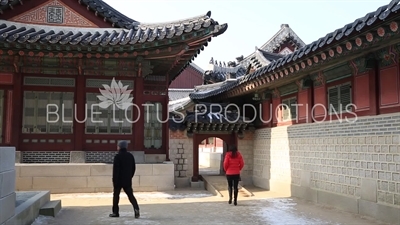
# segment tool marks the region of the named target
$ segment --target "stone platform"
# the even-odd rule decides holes
[[[113,164],[95,163],[55,163],[51,164],[16,164],[16,191],[28,191],[49,190],[52,194],[61,193],[84,193],[109,192],[113,190],[112,183],[112,172]],[[132,180],[133,188],[136,191],[163,191],[174,190],[174,164],[166,163],[160,163],[156,164],[136,164],[136,173]]]
[[[27,192],[16,192],[15,209],[15,214],[8,220],[3,225],[30,225],[38,217],[40,209],[45,204],[50,201],[50,191],[29,191]]]
[[[16,180],[15,173],[16,175],[15,168],[15,147],[0,147],[0,224],[2,225],[12,217],[15,213],[15,203],[16,199],[15,190],[15,178]]]

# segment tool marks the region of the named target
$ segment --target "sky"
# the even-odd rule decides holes
[[[384,5],[389,4],[390,0],[228,0],[136,0],[103,0],[108,4],[127,16],[137,21],[144,23],[166,22],[183,19],[205,14],[211,10],[211,17],[220,24],[227,23],[228,27],[227,31],[221,35],[214,38],[196,58],[193,62],[206,71],[211,57],[218,61],[235,61],[237,57],[242,55],[245,57],[254,52],[255,48],[261,46],[280,30],[281,24],[288,24],[303,41],[308,44],[339,28],[360,18]]]

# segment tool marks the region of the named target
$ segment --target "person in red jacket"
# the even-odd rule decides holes
[[[232,202],[232,190],[233,188],[234,196],[234,203],[235,207],[237,204],[238,188],[238,184],[240,180],[240,173],[242,169],[244,166],[244,162],[243,158],[241,154],[238,150],[236,146],[232,146],[228,152],[226,154],[224,160],[224,168],[226,175],[228,184],[229,198],[229,202],[227,203],[231,204]]]

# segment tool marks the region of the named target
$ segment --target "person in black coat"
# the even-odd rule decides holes
[[[114,189],[113,196],[113,202],[112,211],[113,213],[108,216],[113,217],[119,217],[119,201],[121,189],[126,193],[134,209],[135,218],[139,218],[140,214],[139,211],[139,207],[136,199],[133,194],[132,183],[132,179],[135,173],[136,169],[136,165],[134,156],[130,153],[127,150],[128,143],[125,141],[120,141],[117,146],[118,154],[115,155],[113,165],[113,175],[112,180]]]

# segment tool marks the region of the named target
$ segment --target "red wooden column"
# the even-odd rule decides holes
[[[162,138],[164,148],[165,150],[166,157],[166,161],[170,161],[169,156],[169,106],[168,108],[169,100],[169,92],[168,94],[169,81],[170,79],[168,73],[165,80],[165,91],[166,93],[164,97],[164,100],[165,110],[163,106],[163,111],[165,116],[164,121],[168,121],[163,125],[164,130],[163,135],[163,140]]]
[[[134,103],[139,107],[133,107],[133,117],[132,121],[136,121],[132,126],[133,130],[134,140],[133,147],[134,145],[134,150],[140,151],[144,149],[144,114],[144,107],[141,105],[144,103],[143,98],[143,94],[144,88],[143,90],[144,81],[142,77],[136,77],[135,80]],[[139,109],[140,111],[137,110]]]
[[[311,123],[312,121],[311,111],[312,107],[312,97],[313,99],[312,92],[312,87],[309,88],[301,90],[298,92],[297,103],[299,105],[298,108],[298,123]]]
[[[378,84],[379,74],[379,68],[375,68],[377,69],[370,70],[369,73],[369,99],[370,111],[369,115],[378,115],[379,113],[379,100],[378,96],[380,92],[379,83]]]
[[[193,175],[191,181],[193,182],[197,182],[199,179],[199,144],[200,144],[202,140],[199,136],[198,134],[193,134]]]
[[[262,122],[262,127],[271,127],[274,114],[274,109],[273,111],[272,103],[271,99],[266,99],[268,100],[263,101],[261,105],[262,109],[261,113],[261,117],[260,118],[264,121],[260,121]]]
[[[280,105],[281,103],[281,99],[279,95],[275,95],[272,100],[272,125],[273,127],[277,126],[277,125],[281,120],[282,113]]]
[[[13,76],[14,77],[12,73],[0,73],[0,89],[4,91],[3,94],[3,105],[0,106],[2,111],[2,128],[2,140],[0,144],[6,145],[10,145],[11,144],[12,134],[11,134],[13,114],[12,97],[12,87],[14,80]]]
[[[78,75],[76,78],[75,101],[75,106],[74,113],[75,117],[73,123],[75,140],[74,143],[74,150],[79,151],[83,151],[85,130],[85,124],[84,120],[86,119],[90,119],[91,118],[84,118],[86,117],[85,106],[86,95],[85,90],[85,77],[82,75]],[[87,117],[91,116],[87,115]]]
[[[163,108],[164,113],[163,114],[165,118],[163,118],[163,121],[167,120],[167,121],[163,126],[164,130],[163,135],[163,144],[165,151],[166,157],[166,161],[170,161],[169,156],[169,124],[167,119],[169,118],[168,102],[169,102],[168,94],[167,94],[164,100],[164,105],[167,106]]]
[[[23,105],[23,92],[22,87],[23,81],[22,74],[18,73],[13,75],[13,90],[7,91],[7,104],[6,102],[7,112],[6,114],[7,118],[6,123],[5,140],[6,144],[9,144],[15,147],[18,152],[19,148],[20,140],[20,135],[22,131],[22,127]]]
[[[318,76],[316,77],[316,81],[314,86],[313,84],[313,91],[314,97],[313,95],[314,104],[311,109],[312,117],[312,122],[321,122],[327,119],[328,117],[327,93],[326,84],[324,76],[322,72],[319,72]]]

